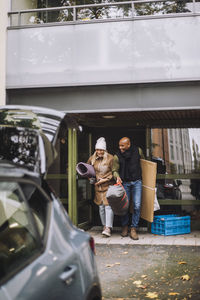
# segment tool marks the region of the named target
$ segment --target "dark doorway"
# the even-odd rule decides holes
[[[105,137],[107,146],[107,150],[110,154],[114,155],[118,149],[118,144],[120,139],[125,136],[129,137],[134,144],[139,147],[142,148],[144,155],[146,155],[146,130],[144,127],[132,128],[122,128],[114,127],[116,128],[107,127],[109,128],[104,127],[98,128],[91,128],[83,127],[83,133],[87,132],[91,134],[91,153],[93,153],[95,149],[96,140],[100,137]],[[91,189],[91,197],[90,201],[92,208],[92,226],[101,226],[101,223],[99,215],[98,206],[93,203],[94,194],[94,190],[92,186]],[[116,227],[121,226],[120,218],[117,216],[114,217],[114,222],[113,226]],[[82,153],[79,157],[84,157],[86,156]],[[85,141],[87,140],[86,138]],[[146,227],[146,222],[145,225]]]

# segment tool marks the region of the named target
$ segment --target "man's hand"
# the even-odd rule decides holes
[[[118,178],[116,180],[117,184],[122,184],[122,181],[120,177],[116,177]]]

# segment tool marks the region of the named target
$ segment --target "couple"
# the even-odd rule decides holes
[[[142,177],[140,163],[140,155],[139,150],[136,146],[131,144],[130,139],[126,137],[121,138],[119,142],[119,149],[114,156],[110,154],[106,151],[106,143],[105,138],[102,137],[97,140],[94,154],[89,159],[87,163],[93,165],[96,172],[95,195],[94,201],[99,207],[99,213],[103,228],[102,234],[110,238],[113,225],[114,214],[106,199],[106,195],[109,185],[115,184],[114,179],[115,179],[117,183],[122,183],[126,191],[129,201],[132,194],[133,208],[134,212],[131,219],[131,226],[130,237],[135,240],[139,240],[136,230],[137,229],[140,217],[142,186]],[[121,217],[121,221],[122,229],[121,236],[124,237],[128,236],[129,212],[126,215]]]

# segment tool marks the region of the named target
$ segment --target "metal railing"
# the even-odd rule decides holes
[[[10,17],[10,27],[35,26],[40,26],[54,24],[60,25],[68,23],[71,24],[94,22],[98,21],[103,22],[129,19],[129,20],[145,18],[157,18],[177,16],[188,16],[200,14],[200,8],[197,9],[197,3],[200,4],[199,0],[182,1],[178,0],[148,0],[146,1],[140,0],[138,1],[130,1],[95,4],[56,7],[32,9],[12,11],[8,12],[8,16]]]

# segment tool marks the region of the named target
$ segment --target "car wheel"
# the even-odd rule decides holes
[[[89,294],[87,298],[87,300],[101,300],[102,298],[101,291],[99,287],[94,287],[96,288],[93,288],[91,292]]]

